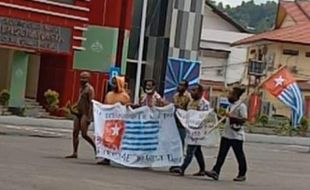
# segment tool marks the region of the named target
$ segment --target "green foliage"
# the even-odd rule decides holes
[[[279,135],[288,136],[292,136],[294,131],[295,133],[296,131],[295,127],[294,129],[290,124],[284,124],[274,130],[275,133]]]
[[[267,2],[263,4],[259,4],[259,5],[254,3],[254,0],[253,0],[245,2],[243,1],[241,5],[236,7],[231,7],[228,5],[224,7],[222,2],[221,4],[221,2],[216,5],[219,9],[226,13],[245,28],[251,31],[251,32],[258,33],[270,30],[274,25],[276,17],[277,12],[277,8],[278,6],[276,2],[272,1],[267,1]],[[211,3],[216,4],[213,0]]]
[[[309,122],[304,116],[301,121],[300,126],[298,129],[298,131],[299,135],[304,136],[306,136],[309,128]]]
[[[10,98],[10,94],[8,90],[5,89],[1,91],[0,94],[0,105],[7,106]]]
[[[264,115],[260,116],[260,117],[258,121],[261,125],[262,123],[262,125],[264,128],[267,124],[269,120],[268,116],[267,115]]]
[[[226,109],[221,107],[220,107],[218,111],[218,113],[221,117],[222,116],[226,113]]]
[[[58,110],[59,106],[58,107],[59,101],[59,93],[50,89],[48,90],[44,93],[44,96],[46,100],[48,111],[53,112]]]

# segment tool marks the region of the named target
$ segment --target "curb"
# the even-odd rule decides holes
[[[60,128],[72,128],[73,124],[73,121],[69,120],[57,120],[41,118],[32,118],[26,117],[8,116],[0,116],[0,124],[7,125],[26,126],[41,127]]]
[[[73,121],[69,120],[61,120],[45,119],[31,118],[12,116],[0,116],[0,124],[6,125],[25,126],[39,127],[58,128],[72,129],[73,123]],[[291,145],[306,146],[310,147],[310,138],[308,137],[288,137],[284,136],[268,135],[257,134],[247,133],[246,136],[246,142],[253,143],[275,144],[286,145]],[[94,127],[90,127],[91,130]]]
[[[246,136],[246,142],[255,143],[275,144],[288,145],[294,145],[305,146],[309,146],[310,148],[310,138],[308,137],[290,137],[282,136],[270,135],[252,134],[247,133]]]

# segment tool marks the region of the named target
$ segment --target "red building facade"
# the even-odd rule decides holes
[[[25,52],[29,54],[37,54],[40,58],[40,66],[37,85],[36,97],[28,97],[35,98],[41,102],[44,102],[44,92],[49,89],[55,90],[60,93],[60,100],[62,105],[69,101],[76,101],[79,91],[79,75],[82,70],[73,69],[75,51],[83,51],[83,41],[88,40],[83,36],[83,32],[87,31],[89,25],[112,27],[119,30],[118,36],[117,55],[116,65],[118,66],[122,59],[125,30],[130,30],[132,10],[132,0],[1,0],[0,5],[0,22],[2,33],[5,34],[0,41],[0,48],[7,48]],[[93,71],[91,82],[96,91],[96,99],[101,101],[104,96],[106,80],[109,78],[108,73],[98,72]]]

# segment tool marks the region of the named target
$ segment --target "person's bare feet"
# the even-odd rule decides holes
[[[77,154],[73,154],[68,156],[64,157],[67,159],[76,159],[78,157]]]

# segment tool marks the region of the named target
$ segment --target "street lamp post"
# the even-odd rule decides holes
[[[138,60],[137,69],[136,81],[135,90],[135,95],[134,102],[136,105],[139,101],[139,97],[141,76],[142,66],[143,56],[144,42],[145,30],[146,20],[147,6],[148,0],[143,0],[143,5],[141,23],[140,37],[139,48]]]

